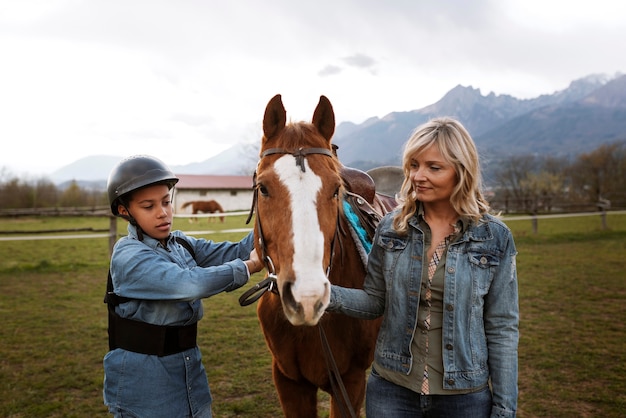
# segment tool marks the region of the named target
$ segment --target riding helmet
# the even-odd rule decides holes
[[[108,197],[113,215],[119,216],[118,207],[120,197],[128,193],[143,187],[159,183],[167,184],[170,189],[178,182],[178,178],[174,174],[162,161],[154,157],[145,155],[137,155],[126,158],[117,164],[110,173],[107,184]]]

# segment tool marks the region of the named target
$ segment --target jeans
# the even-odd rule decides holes
[[[121,410],[122,409],[118,409],[114,412],[111,412],[115,418],[139,418],[138,416],[129,412]],[[210,403],[205,409],[196,414],[193,418],[212,418],[212,407]],[[183,415],[186,417],[191,417],[191,415]]]
[[[373,368],[367,383],[366,400],[366,417],[371,418],[469,418],[488,418],[491,413],[492,396],[488,386],[479,391],[467,394],[453,395],[422,395],[388,381],[379,376]]]

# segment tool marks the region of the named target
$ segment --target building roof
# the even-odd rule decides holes
[[[176,186],[177,189],[212,189],[216,190],[223,189],[227,190],[240,189],[247,189],[252,190],[253,182],[252,176],[222,175],[201,175],[177,174],[179,181]]]

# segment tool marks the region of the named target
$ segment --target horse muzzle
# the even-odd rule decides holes
[[[330,282],[327,280],[314,288],[300,289],[291,282],[285,283],[280,292],[284,314],[293,326],[314,326],[318,323],[330,301]]]

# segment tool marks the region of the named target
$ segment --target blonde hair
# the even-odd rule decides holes
[[[398,197],[401,205],[400,211],[395,215],[393,223],[394,229],[401,233],[406,233],[409,219],[415,214],[418,206],[413,185],[410,176],[411,157],[422,152],[431,145],[436,145],[443,158],[454,167],[457,177],[457,182],[450,198],[451,205],[460,216],[468,217],[473,221],[478,221],[490,208],[482,193],[482,180],[478,154],[474,141],[461,123],[449,117],[439,117],[432,120],[416,128],[404,147],[402,161],[404,180]]]

